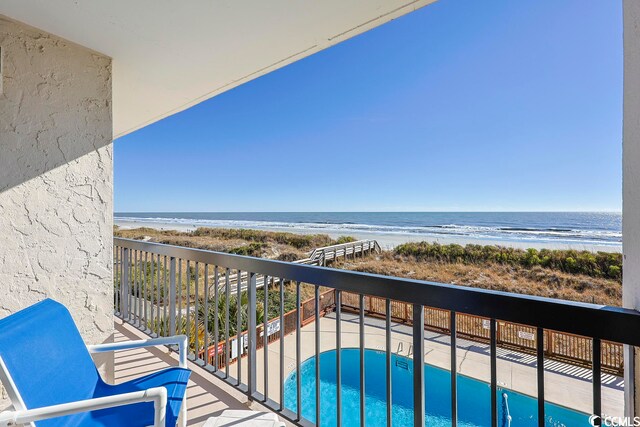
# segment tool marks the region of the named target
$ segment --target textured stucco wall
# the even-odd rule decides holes
[[[112,238],[112,161],[111,62],[109,58],[49,34],[0,16],[0,47],[3,58],[3,82],[0,97],[0,318],[50,296],[67,305],[88,344],[110,341],[113,333]],[[98,361],[107,376],[112,375],[112,362],[107,357]]]
[[[624,0],[624,92],[623,131],[623,277],[623,302],[626,307],[640,310],[640,166],[640,97],[640,0]],[[635,349],[635,364],[631,363],[632,353],[626,351],[625,358],[626,373],[625,384],[630,386],[625,386],[625,397],[627,405],[627,415],[638,414],[640,407],[639,395],[637,391],[640,387],[640,353]]]

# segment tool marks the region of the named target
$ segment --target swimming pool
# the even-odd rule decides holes
[[[386,353],[375,350],[365,350],[365,386],[366,424],[373,426],[386,424]],[[484,382],[458,375],[458,401],[459,427],[483,427],[491,425],[490,412],[490,385]],[[450,375],[449,371],[425,364],[426,426],[451,426],[450,391]],[[392,359],[392,414],[394,426],[413,426],[413,412],[412,359],[393,354]],[[359,402],[360,398],[359,383],[359,348],[341,349],[342,363],[342,421],[345,426],[357,425],[360,421]],[[336,350],[320,353],[321,426],[336,426]],[[500,427],[504,416],[503,393],[507,394],[512,427],[537,427],[537,402],[534,398],[506,389],[500,389],[498,399]],[[301,388],[302,416],[315,423],[315,356],[308,359],[301,364]],[[545,403],[546,425],[552,427],[576,427],[589,426],[588,415],[549,403]],[[296,371],[285,380],[285,407],[296,412]]]

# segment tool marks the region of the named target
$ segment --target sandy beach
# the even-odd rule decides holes
[[[383,249],[391,249],[398,245],[409,242],[425,241],[446,244],[457,244],[464,245],[468,244],[491,245],[497,245],[522,249],[532,248],[539,249],[566,249],[585,250],[593,252],[599,251],[621,253],[622,245],[591,244],[581,243],[570,244],[548,241],[544,242],[532,241],[521,241],[501,239],[485,239],[470,237],[442,236],[436,237],[418,234],[385,233],[377,232],[352,231],[324,229],[320,231],[306,228],[286,227],[251,227],[258,230],[287,232],[299,234],[326,234],[333,238],[348,235],[358,239],[376,239]],[[116,226],[127,229],[146,227],[162,230],[191,231],[203,225],[196,224],[167,222],[132,221],[115,218],[114,222]],[[220,228],[238,228],[232,227],[216,226]]]

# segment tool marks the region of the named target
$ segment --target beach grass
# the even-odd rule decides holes
[[[593,277],[613,279],[622,282],[622,253],[597,252],[553,249],[543,249],[539,250],[531,248],[526,250],[502,246],[469,244],[465,246],[454,244],[443,245],[438,243],[420,242],[412,242],[397,246],[394,250],[395,254],[409,256],[417,260],[432,260],[453,263],[481,264],[492,263],[533,268],[539,266],[568,273],[585,275]]]
[[[114,227],[114,236],[133,239],[146,239],[153,242],[176,245],[200,249],[212,250],[244,255],[289,261],[294,261],[305,257],[307,253],[316,248],[326,246],[355,241],[354,237],[344,236],[334,239],[325,234],[299,234],[284,232],[277,232],[247,229],[233,229],[200,227],[192,231],[163,230],[146,227],[127,229]]]
[[[403,244],[379,254],[337,262],[329,266],[357,271],[524,294],[616,306],[620,306],[622,302],[622,255],[618,253],[607,253],[556,249],[526,250],[490,245],[443,245],[425,242]],[[301,235],[292,233],[237,229],[201,228],[191,231],[160,230],[151,228],[121,229],[116,228],[113,233],[118,237],[147,240],[154,242],[287,261],[295,261],[306,257],[310,251],[318,247],[353,241],[353,237],[342,237],[335,239],[323,234]],[[302,286],[302,299],[309,298],[313,295],[313,287]],[[289,285],[287,292],[296,292]]]
[[[615,306],[622,305],[622,285],[620,280],[561,271],[536,265],[532,266],[500,263],[495,261],[473,262],[454,261],[399,255],[393,251],[386,251],[377,256],[338,262],[335,267],[356,271],[472,287],[537,296]]]

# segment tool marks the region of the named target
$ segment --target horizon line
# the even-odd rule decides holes
[[[280,211],[180,211],[147,210],[143,211],[114,211],[114,215],[118,214],[133,213],[137,214],[144,213],[173,213],[177,214],[194,213],[228,213],[232,214],[253,213],[615,213],[622,214],[622,210],[360,210],[338,211],[313,211],[315,210],[295,211],[284,210]]]

